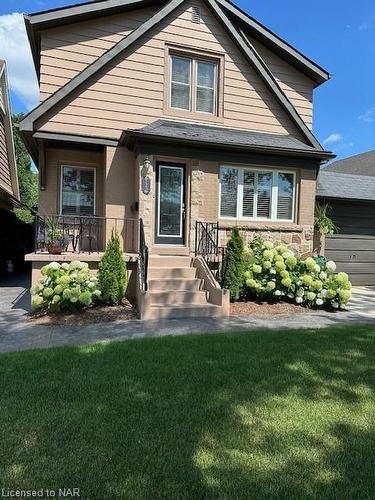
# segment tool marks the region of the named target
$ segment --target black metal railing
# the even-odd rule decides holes
[[[123,244],[123,251],[129,253],[138,253],[139,229],[139,221],[136,219],[129,219],[111,218],[96,216],[50,215],[42,215],[38,214],[35,218],[35,253],[52,252],[55,250],[50,246],[60,247],[63,253],[86,253],[101,252],[105,251],[107,241],[114,229],[117,232]]]
[[[219,284],[221,283],[222,269],[225,253],[225,247],[219,246],[219,222],[208,222],[196,221],[195,230],[195,255],[202,257],[212,272]]]
[[[148,290],[148,272],[149,250],[146,244],[143,219],[140,219],[139,244],[139,255],[138,262],[141,285],[142,290],[145,292]]]

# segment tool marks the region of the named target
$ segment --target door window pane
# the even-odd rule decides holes
[[[238,185],[238,170],[234,168],[221,168],[221,217],[237,217],[237,207]]]
[[[277,212],[277,219],[291,220],[293,217],[293,204],[294,182],[294,178],[293,174],[289,173],[278,173],[278,189]]]
[[[63,167],[62,190],[62,215],[94,215],[95,199],[95,176],[94,169],[86,169],[71,167]]]
[[[197,81],[196,104],[196,111],[214,114],[216,110],[215,96],[217,64],[201,61],[197,61]]]
[[[258,173],[257,192],[257,217],[267,219],[271,218],[271,211],[272,189],[272,173],[268,172],[266,173]]]
[[[183,170],[182,168],[162,167],[161,165],[159,172],[159,236],[182,236],[182,226],[181,222],[182,208]]]
[[[175,108],[190,110],[191,82],[191,60],[186,58],[172,56],[172,64],[171,87],[171,106]]]

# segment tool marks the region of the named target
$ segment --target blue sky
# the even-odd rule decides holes
[[[333,150],[340,158],[375,149],[375,2],[371,0],[341,1],[343,0],[316,0],[312,3],[299,0],[236,0],[237,4],[261,22],[332,73],[332,80],[318,88],[315,93],[314,132],[327,149]],[[12,105],[14,111],[25,111],[35,104],[36,92],[31,62],[27,66],[23,61],[30,58],[26,47],[21,50],[23,34],[20,27],[20,16],[8,16],[13,13],[32,12],[53,8],[79,2],[72,0],[2,0],[0,6],[0,59],[5,54],[10,60],[8,64],[12,89]],[[11,37],[15,38],[13,48],[6,40]]]

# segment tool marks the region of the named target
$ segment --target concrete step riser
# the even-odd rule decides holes
[[[203,289],[203,281],[199,279],[185,280],[170,280],[157,279],[153,280],[149,280],[149,292],[160,291],[198,291]]]
[[[186,268],[191,267],[192,263],[192,257],[176,256],[151,256],[149,260],[149,267],[160,268],[180,268],[178,267]]]
[[[191,307],[183,307],[150,307],[148,310],[144,319],[149,320],[171,319],[194,318],[200,318],[217,317],[221,316],[221,308],[217,306],[217,307],[210,306],[197,308]]]
[[[150,267],[148,271],[148,280],[157,279],[194,279],[196,276],[196,268],[154,268]]]
[[[162,292],[151,292],[150,295],[151,305],[162,305],[169,306],[189,304],[194,304],[203,305],[207,303],[206,292],[202,291],[190,292],[192,291],[166,291]]]

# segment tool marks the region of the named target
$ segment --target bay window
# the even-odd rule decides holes
[[[198,58],[171,54],[170,103],[171,108],[194,112],[204,113],[213,115],[217,114],[218,74],[218,63],[214,61]]]
[[[220,188],[221,192],[220,201],[220,216],[223,218],[230,218],[256,220],[283,221],[293,221],[295,200],[295,173],[291,172],[244,167],[244,168],[229,167],[223,166],[220,170]]]
[[[95,168],[87,167],[82,167],[62,166],[61,181],[61,214],[64,215],[87,216],[91,216],[95,214]]]

